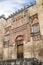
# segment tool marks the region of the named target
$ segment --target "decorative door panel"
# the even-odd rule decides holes
[[[17,58],[23,58],[23,44],[19,45],[17,47]]]

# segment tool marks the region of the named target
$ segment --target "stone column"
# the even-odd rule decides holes
[[[3,36],[1,35],[4,35],[0,33],[0,60],[3,60]]]
[[[30,40],[30,42],[26,42],[25,40],[24,45],[24,58],[32,58],[32,44]]]
[[[1,41],[0,46],[0,60],[3,60],[3,46]]]
[[[40,30],[42,41],[42,42],[38,44],[41,44],[41,49],[43,49],[43,4],[42,6],[43,1],[42,3],[43,0],[36,0],[36,4],[38,16],[39,22]],[[43,53],[43,51],[41,52],[39,49],[40,53],[42,53]],[[42,59],[43,59],[42,55],[41,58]]]
[[[8,54],[9,56],[8,49],[8,48],[3,48],[3,60],[8,60]]]
[[[13,44],[12,51],[12,59],[17,59],[17,49],[15,44]]]
[[[40,28],[41,35],[43,35],[43,9],[42,0],[36,0],[36,4],[38,16]]]

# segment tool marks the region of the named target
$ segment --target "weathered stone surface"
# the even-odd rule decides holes
[[[21,11],[18,13],[19,14],[13,15],[13,17],[7,19],[7,20],[2,19],[4,20],[0,19],[0,22],[2,20],[2,21],[5,21],[5,24],[3,24],[2,23],[0,24],[0,57],[2,57],[3,56],[3,58],[4,60],[8,60],[8,59],[16,59],[17,58],[17,45],[18,45],[18,43],[21,44],[21,42],[20,43],[18,41],[20,41],[20,39],[19,38],[21,38],[20,36],[23,36],[21,40],[22,40],[22,43],[23,43],[23,56],[24,56],[24,58],[33,58],[34,57],[39,59],[43,59],[43,5],[42,5],[42,0],[36,0],[36,4],[33,5],[32,6],[28,7],[22,11]],[[39,28],[40,28],[40,36],[41,36],[40,40],[37,40],[35,41],[33,40],[33,37],[32,38],[30,33],[32,33],[33,29],[32,29],[32,22],[34,22],[34,25],[35,23],[39,23]],[[10,39],[8,40],[10,42],[8,43],[9,44],[7,48],[5,48],[3,47],[3,41],[5,41],[4,39],[4,35],[10,35]],[[17,40],[17,42],[15,41],[17,37],[20,37],[18,38],[19,40]],[[31,18],[33,18],[33,15],[35,19],[31,19]],[[27,65],[29,64],[27,61]],[[37,13],[37,16],[36,16]],[[32,22],[31,21],[32,20]],[[8,21],[6,22],[6,21]],[[5,25],[3,26],[3,25]],[[24,43],[24,42],[26,42]],[[1,56],[1,55],[3,55]],[[36,17],[36,18],[35,17]],[[31,19],[31,20],[30,20]],[[34,20],[34,21],[33,20]],[[7,42],[7,41],[6,41]],[[13,45],[14,44],[14,45]],[[24,62],[23,62],[24,63]]]

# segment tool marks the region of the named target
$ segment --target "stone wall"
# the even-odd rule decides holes
[[[39,28],[40,27],[40,35],[43,37],[43,5],[42,5],[42,0],[36,0],[36,4],[32,5],[31,7],[27,8],[20,12],[21,12],[14,16],[14,17],[8,19],[8,18],[6,24],[4,24],[5,25],[5,29],[6,27],[12,26],[10,27],[9,34],[10,34],[10,41],[9,41],[9,45],[11,44],[12,46],[9,46],[8,48],[3,48],[3,36],[4,36],[4,34],[2,35],[2,33],[4,33],[3,31],[4,31],[4,29],[3,26],[0,24],[0,31],[2,29],[3,31],[0,32],[0,57],[2,55],[4,60],[7,60],[7,59],[16,59],[17,58],[17,47],[16,46],[15,40],[18,35],[24,35],[23,47],[24,47],[24,58],[33,58],[34,57],[39,59],[43,59],[43,55],[39,54],[42,53],[43,50],[43,38],[40,39],[39,41],[33,41],[33,38],[29,36],[31,36],[30,33],[31,31],[30,30],[31,27],[30,27],[30,23],[31,22],[29,18],[34,15],[37,14],[37,17],[38,17]],[[20,26],[21,26],[28,23],[28,25],[27,26],[21,27]],[[19,27],[19,29],[14,29]],[[25,29],[23,29],[25,27]],[[6,34],[7,32],[5,33]],[[21,28],[23,28],[21,29]],[[1,33],[1,32],[3,32]],[[2,27],[1,26],[2,26]],[[23,30],[22,30],[23,29]],[[18,31],[19,31],[19,32]],[[14,45],[13,45],[14,44]]]

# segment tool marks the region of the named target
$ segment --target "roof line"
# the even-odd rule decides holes
[[[36,1],[33,2],[35,3],[30,3],[30,5],[25,6],[19,10],[7,17],[9,18],[7,18],[3,15],[0,16],[0,18],[2,18],[6,20],[7,20],[12,17],[17,15],[18,14],[22,12],[26,9],[30,7],[35,5],[36,3]]]

